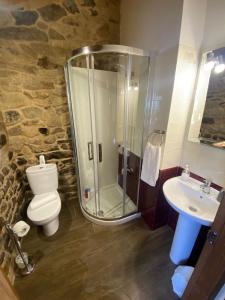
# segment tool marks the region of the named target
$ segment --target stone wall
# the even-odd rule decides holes
[[[20,208],[24,198],[25,188],[23,182],[23,173],[21,170],[20,159],[15,157],[13,153],[10,149],[8,136],[5,125],[3,121],[2,113],[0,110],[0,265],[9,277],[12,282],[14,277],[13,266],[13,246],[7,235],[5,231],[4,225],[5,221],[10,223],[14,223],[18,217],[18,215],[20,212]]]
[[[72,156],[69,115],[68,114],[63,66],[67,58],[71,56],[72,50],[87,45],[107,43],[119,43],[119,0],[68,0],[6,1],[0,0],[0,134],[0,210],[1,224],[6,220],[12,223],[23,202],[25,191],[28,187],[25,176],[25,167],[36,164],[39,155],[44,154],[48,162],[56,162],[59,170],[60,191],[64,199],[77,199],[75,168]],[[10,250],[3,229],[2,233],[0,253],[0,263],[9,272]]]

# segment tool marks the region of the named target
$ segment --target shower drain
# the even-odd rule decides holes
[[[104,212],[101,210],[98,211],[98,216],[100,217],[104,217]]]
[[[197,212],[197,209],[195,207],[191,206],[188,207],[191,211],[196,212]]]

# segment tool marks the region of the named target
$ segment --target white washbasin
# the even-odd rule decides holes
[[[203,183],[199,181],[189,177],[188,181],[184,181],[179,177],[175,177],[166,181],[163,187],[163,191],[168,203],[179,213],[186,215],[203,225],[210,226],[214,220],[216,214],[219,206],[219,202],[216,199],[219,192],[211,187],[210,190],[210,195],[203,192],[200,186]]]
[[[184,182],[180,176],[169,179],[163,184],[163,192],[168,203],[179,213],[179,217],[170,253],[171,260],[176,264],[184,263],[189,258],[199,232],[202,225],[210,226],[214,220],[219,206],[219,202],[216,199],[219,192],[211,187],[210,190],[210,194],[204,193],[201,188],[202,182],[192,178],[190,178]]]

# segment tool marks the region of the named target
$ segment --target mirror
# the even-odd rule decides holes
[[[206,52],[203,54],[198,76],[196,89],[194,106],[191,123],[189,134],[189,140],[195,142],[202,143],[225,150],[225,47]]]

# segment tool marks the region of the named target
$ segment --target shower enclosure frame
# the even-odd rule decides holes
[[[151,96],[150,73],[150,53],[140,49],[132,47],[121,45],[114,45],[107,44],[103,45],[86,46],[72,51],[72,56],[67,61],[64,66],[67,96],[68,107],[69,109],[71,133],[73,152],[74,159],[76,163],[76,177],[79,183],[78,186],[78,194],[80,207],[82,212],[85,217],[94,223],[102,225],[117,225],[125,223],[129,221],[137,218],[141,216],[141,214],[138,210],[138,196],[137,198],[137,211],[117,218],[107,219],[92,215],[92,214],[85,210],[82,204],[82,195],[80,183],[80,176],[79,172],[80,168],[78,154],[78,147],[76,135],[77,130],[76,127],[75,117],[73,112],[72,93],[70,85],[70,78],[71,74],[69,69],[70,63],[73,59],[86,55],[90,55],[100,53],[114,53],[125,54],[129,56],[134,55],[144,57],[148,57],[149,62],[147,84],[147,90],[144,103],[145,101],[144,108],[145,106],[142,136],[141,157],[143,156],[143,144],[144,134],[148,135],[147,131],[148,131],[152,106]],[[140,181],[139,178],[138,188],[138,194],[139,196]],[[127,90],[129,81],[130,76],[129,76],[126,87]],[[140,179],[141,168],[139,168],[139,177]],[[130,59],[128,56],[129,60],[128,68],[130,68]],[[127,161],[125,161],[125,169],[126,167]],[[123,185],[126,185],[126,180],[125,183],[123,181]],[[127,146],[125,150],[127,152]],[[127,153],[125,154],[127,158]],[[89,91],[90,93],[90,86]]]

